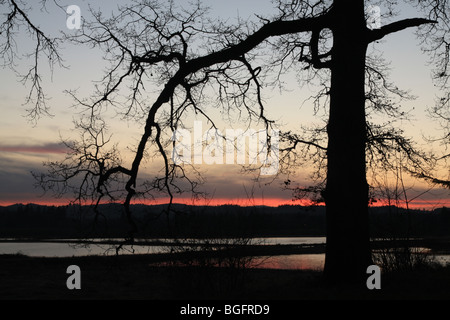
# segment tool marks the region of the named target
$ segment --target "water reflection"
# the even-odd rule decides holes
[[[282,255],[266,257],[259,257],[255,259],[254,264],[255,268],[285,269],[292,270],[322,270],[324,265],[325,258],[325,254],[293,254],[291,255]]]

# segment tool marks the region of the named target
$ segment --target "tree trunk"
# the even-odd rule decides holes
[[[365,148],[366,143],[365,94],[365,61],[367,46],[365,39],[366,23],[364,17],[364,1],[356,1],[336,0],[334,6],[334,18],[332,26],[333,36],[333,50],[332,55],[329,123],[327,128],[328,138],[327,165],[327,183],[324,195],[326,206],[327,230],[327,238],[324,274],[327,280],[333,283],[341,283],[358,282],[366,278],[366,270],[368,265],[372,264],[369,237],[368,212],[368,186],[366,178]]]

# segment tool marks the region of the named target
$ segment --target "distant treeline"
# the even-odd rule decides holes
[[[261,206],[243,207],[233,205],[211,206],[194,206],[175,204],[168,213],[166,205],[136,205],[132,207],[133,217],[138,229],[137,238],[186,237],[254,237],[277,236],[325,236],[326,226],[325,207],[286,206],[272,207]],[[92,208],[74,205],[66,206],[43,206],[31,204],[26,205],[19,204],[0,208],[0,238],[107,238],[126,237],[130,228],[122,206],[118,204],[108,204],[100,206],[97,218]],[[370,227],[372,237],[435,237],[450,236],[450,209],[444,207],[430,211],[418,210],[407,210],[395,207],[378,207],[370,209]]]

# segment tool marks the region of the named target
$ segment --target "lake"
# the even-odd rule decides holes
[[[115,255],[115,250],[109,244],[95,243],[87,245],[73,244],[59,240],[59,243],[54,240],[37,242],[18,242],[12,239],[8,240],[4,239],[0,244],[0,254],[14,254],[18,253],[33,257],[65,257],[95,255]],[[319,270],[323,269],[326,254],[320,253],[318,254],[295,254],[268,256],[258,257],[254,261],[255,268],[293,269],[312,270]],[[254,243],[259,244],[292,244],[296,245],[305,244],[323,244],[327,241],[325,237],[275,237],[273,238],[264,238],[254,239]],[[125,246],[121,253],[149,254],[162,253],[167,252],[167,246],[159,245],[135,245],[131,246]],[[435,260],[443,264],[450,263],[450,255],[436,255]],[[169,241],[162,238],[161,241]]]
[[[30,256],[53,257],[65,257],[91,255],[95,255],[116,254],[109,244],[102,244],[103,239],[96,239],[97,243],[92,243],[88,246],[77,244],[67,243],[72,240],[52,240],[35,242],[19,241],[12,239],[4,239],[0,243],[0,254],[10,254],[19,253]],[[292,244],[296,245],[303,244],[322,244],[326,241],[325,237],[275,237],[271,238],[256,238],[251,241],[256,244],[268,245],[281,244]],[[132,245],[134,246],[126,245],[122,253],[132,252],[142,254],[158,253],[167,252],[167,247],[162,245]],[[155,239],[151,241],[171,242],[171,239]]]

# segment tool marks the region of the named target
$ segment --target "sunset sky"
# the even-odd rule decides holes
[[[30,171],[45,171],[42,162],[63,159],[66,150],[60,143],[61,139],[76,138],[73,128],[73,121],[77,119],[77,109],[73,107],[75,101],[63,90],[77,90],[79,97],[89,98],[95,80],[99,80],[103,72],[101,56],[89,48],[67,44],[62,47],[62,55],[69,69],[56,68],[51,75],[45,60],[41,61],[44,88],[50,99],[49,104],[52,117],[43,116],[34,124],[26,115],[28,106],[24,104],[29,88],[21,83],[16,75],[8,68],[1,69],[0,86],[0,206],[18,203],[66,204],[69,199],[54,199],[51,194],[43,195],[40,189],[34,187],[34,181]],[[421,136],[436,136],[440,134],[435,123],[427,116],[426,109],[432,106],[437,92],[432,82],[428,57],[421,53],[418,41],[410,29],[387,37],[372,49],[383,53],[383,57],[391,63],[391,80],[401,88],[409,91],[418,99],[402,103],[405,111],[413,109],[411,122],[401,123],[407,135],[415,137],[419,144],[442,152],[440,145],[428,145]],[[212,166],[205,164],[200,166],[207,181],[204,187],[210,194],[210,204],[231,203],[244,205],[251,204],[275,205],[292,203],[292,192],[281,188],[284,176],[268,184],[270,176],[259,183],[253,182],[252,176],[241,174],[238,165],[228,164]],[[293,74],[286,76],[288,90],[281,93],[275,90],[263,92],[269,117],[276,119],[286,128],[295,128],[317,122],[313,114],[313,106],[304,100],[314,92],[308,92],[308,86],[300,90]],[[266,15],[275,12],[271,0],[209,0],[205,1],[211,8],[210,17],[219,16],[234,21],[237,15],[242,18],[256,14]],[[45,31],[57,36],[59,31],[70,32],[66,27],[66,13],[49,2],[48,12],[41,12],[37,6],[31,15],[33,21]],[[134,122],[117,119],[111,119],[109,126],[124,153],[129,146],[134,147],[143,129]],[[410,205],[421,208],[432,208],[444,205],[450,206],[450,195],[448,190],[434,188],[414,200]],[[62,2],[63,6],[79,5],[82,15],[88,12],[88,6],[100,7],[106,15],[117,3],[126,3],[126,1],[74,1]],[[297,185],[308,185],[308,168],[298,168],[290,178]],[[410,199],[422,194],[430,186],[414,180],[410,185]],[[18,48],[29,49],[33,44],[22,29],[17,35]],[[24,58],[16,61],[18,71],[25,72],[32,62]],[[415,13],[405,7],[400,16],[414,17]],[[235,123],[234,128],[247,128],[247,123]],[[441,178],[448,178],[448,169],[443,168]],[[190,197],[174,200],[190,203]],[[223,131],[228,128],[227,122],[221,122]],[[213,113],[219,123],[220,113]],[[144,167],[142,173],[143,178],[148,173]]]

